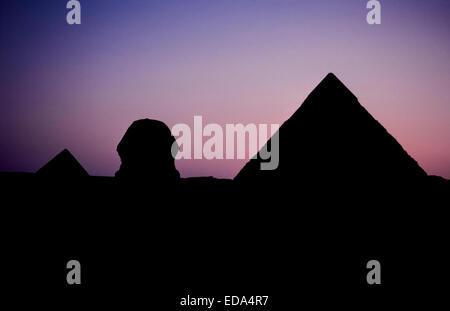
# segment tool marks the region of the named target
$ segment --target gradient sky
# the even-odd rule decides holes
[[[428,173],[450,178],[450,0],[382,0],[382,25],[371,26],[366,23],[366,0],[285,0],[212,0],[208,1],[82,0],[82,24],[69,26],[66,22],[66,0],[44,1],[2,0],[0,19],[0,171],[35,171],[64,148],[68,148],[91,175],[113,175],[121,163],[115,149],[129,124],[134,120],[147,117],[162,120],[171,127],[175,123],[193,124],[193,115],[202,115],[205,122],[224,124],[229,123],[282,123],[296,110],[306,97],[328,72],[334,72],[358,98],[361,104],[391,133]],[[221,160],[196,160],[192,161],[177,161],[176,165],[183,177],[211,175],[218,177],[234,177],[245,161]]]

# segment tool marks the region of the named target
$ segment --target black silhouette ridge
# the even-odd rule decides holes
[[[65,149],[35,174],[0,173],[4,236],[2,247],[2,279],[6,285],[4,296],[15,304],[25,301],[35,307],[37,302],[52,303],[56,296],[75,309],[94,304],[137,309],[149,304],[156,310],[180,310],[179,298],[188,294],[215,297],[232,295],[271,295],[268,306],[254,306],[256,310],[291,310],[303,305],[313,305],[326,310],[340,307],[361,310],[369,305],[378,310],[387,306],[411,304],[416,307],[420,298],[428,308],[431,302],[447,302],[448,239],[449,233],[447,204],[450,182],[438,176],[429,176],[401,146],[359,103],[356,97],[333,74],[329,74],[311,93],[300,107],[280,128],[280,163],[275,171],[260,171],[261,158],[249,161],[233,181],[209,177],[179,178],[171,152],[175,141],[165,123],[149,119],[137,120],[131,124],[117,147],[122,163],[115,177],[89,176],[69,151]],[[382,285],[367,285],[367,262],[374,259],[381,263]],[[82,284],[69,286],[66,282],[68,261],[80,260]],[[374,191],[368,193],[356,186],[368,183]],[[236,310],[253,310],[251,306],[235,306]],[[212,309],[223,310],[225,305],[215,305]],[[386,183],[395,186],[384,191]]]

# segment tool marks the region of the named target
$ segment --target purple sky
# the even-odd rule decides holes
[[[283,123],[299,106],[312,90],[328,72],[334,72],[358,98],[361,104],[391,133],[428,173],[450,178],[450,35],[450,1],[382,0],[382,25],[371,26],[366,23],[366,0],[327,1],[221,0],[210,1],[82,0],[82,25],[68,26],[65,20],[65,1],[8,1],[3,2],[0,18],[1,27],[0,72],[0,171],[35,171],[64,148],[68,148],[91,175],[113,175],[121,163],[115,149],[125,131],[133,120],[149,117],[163,121],[171,127],[175,123],[193,124],[193,115],[202,115],[205,123]],[[183,177],[210,175],[218,177],[234,177],[245,161],[194,160],[176,162]]]

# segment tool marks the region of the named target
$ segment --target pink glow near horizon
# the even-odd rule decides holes
[[[85,22],[77,30],[62,24],[57,30],[38,30],[42,43],[23,43],[25,48],[34,49],[33,57],[22,51],[14,56],[9,91],[5,89],[3,101],[8,107],[2,107],[2,159],[0,170],[17,171],[35,171],[63,148],[69,148],[90,174],[112,176],[121,164],[115,148],[131,122],[142,117],[162,120],[170,127],[177,123],[192,124],[194,115],[202,115],[206,122],[224,125],[228,123],[283,123],[300,105],[306,97],[328,72],[334,72],[358,98],[361,104],[391,133],[428,173],[450,178],[450,71],[448,59],[450,54],[448,12],[439,10],[439,1],[425,5],[409,1],[409,8],[386,2],[383,8],[383,24],[375,27],[367,25],[364,18],[365,10],[360,1],[349,1],[343,6],[331,5],[331,11],[312,3],[304,5],[287,1],[276,7],[270,2],[264,1],[258,6],[249,2],[215,5],[197,1],[199,5],[192,8],[187,7],[147,8],[149,17],[134,5],[122,7],[124,16],[114,19],[114,2],[104,16],[91,14],[87,4]],[[196,176],[234,177],[245,162],[241,160],[183,160],[175,162],[183,177]]]

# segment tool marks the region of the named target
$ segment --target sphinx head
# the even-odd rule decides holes
[[[117,151],[121,160],[121,164],[120,168],[116,173],[117,178],[128,180],[143,180],[155,182],[168,182],[178,180],[180,176],[179,173],[175,167],[174,158],[172,154],[173,150],[178,148],[169,128],[163,122],[149,119],[142,119],[133,122],[117,146]]]

